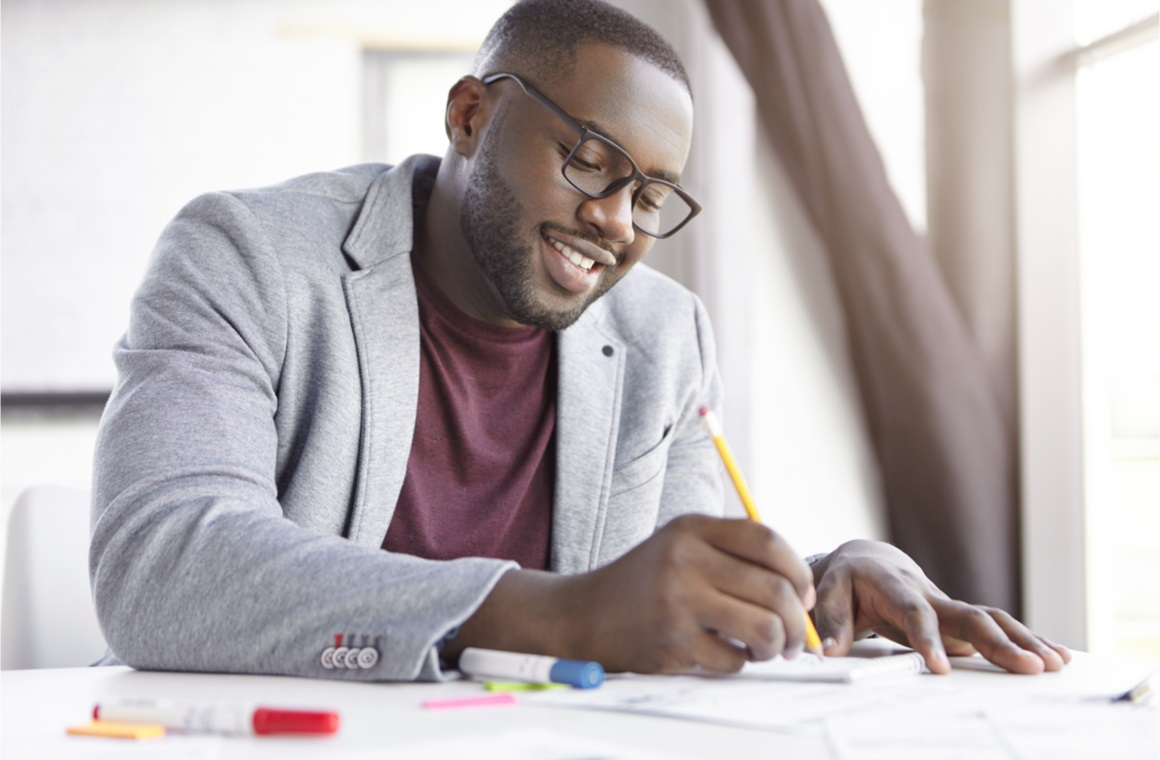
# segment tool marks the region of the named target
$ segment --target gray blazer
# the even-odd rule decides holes
[[[112,651],[122,662],[144,669],[280,674],[359,680],[439,679],[438,644],[476,609],[512,562],[483,558],[431,561],[381,550],[405,473],[416,417],[419,365],[417,302],[410,263],[416,190],[422,200],[439,159],[415,156],[397,167],[366,165],[299,178],[267,189],[206,195],[191,202],[164,231],[133,304],[128,331],[113,352],[120,377],[102,420],[95,457],[91,579],[99,620]],[[722,401],[711,332],[703,306],[692,293],[640,264],[558,338],[557,476],[552,525],[552,569],[562,573],[586,572],[619,557],[677,514],[722,510],[720,467],[696,410]],[[373,667],[327,669],[320,656],[340,636],[348,647],[374,647],[381,656]]]

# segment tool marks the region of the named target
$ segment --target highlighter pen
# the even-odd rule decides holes
[[[499,680],[535,683],[555,683],[566,684],[579,688],[594,688],[603,683],[605,676],[604,667],[595,662],[560,659],[552,657],[468,647],[462,651],[459,660],[459,670],[466,675],[479,679],[495,681]]]
[[[237,736],[298,734],[325,735],[337,733],[340,718],[336,712],[290,710],[278,709],[249,705],[207,703],[192,703],[146,699],[125,699],[116,701],[99,703],[94,707],[93,718],[98,721],[133,724],[155,724],[164,726],[167,730],[192,734],[216,734]]]
[[[744,508],[749,518],[756,522],[762,522],[747,485],[724,437],[723,430],[715,414],[707,407],[701,407],[699,411],[709,431],[714,444],[735,487]],[[820,656],[822,652],[822,643],[807,611],[805,615],[807,648]]]

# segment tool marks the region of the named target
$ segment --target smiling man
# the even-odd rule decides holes
[[[579,113],[601,115],[581,123],[518,75],[504,72],[462,80],[451,91],[448,115],[451,144],[472,147],[470,176],[462,173],[469,165],[450,161],[439,178],[450,187],[467,189],[454,205],[463,209],[461,229],[432,214],[423,228],[431,247],[431,271],[468,268],[470,275],[440,280],[441,287],[458,302],[480,309],[470,316],[504,326],[532,325],[553,331],[569,327],[591,303],[608,291],[647,253],[656,237],[673,235],[700,207],[676,183],[689,151],[692,127],[692,104],[686,84],[630,53],[596,41],[576,48],[568,77],[551,79],[555,91]],[[486,117],[496,138],[471,145]],[[592,84],[622,79],[623,90],[612,91]],[[644,170],[614,138],[634,146]],[[491,66],[519,68],[519,62],[493,59]],[[623,91],[642,94],[638,102],[623,102]],[[590,200],[577,205],[577,194]]]
[[[680,183],[692,136],[692,95],[681,63],[665,40],[630,15],[594,0],[529,0],[513,7],[488,34],[473,73],[453,84],[446,108],[447,154],[302,177],[272,188],[202,196],[184,209],[165,231],[133,307],[129,329],[114,353],[121,377],[103,419],[96,457],[91,571],[98,613],[115,660],[141,668],[279,674],[362,680],[436,678],[469,645],[598,660],[610,669],[668,673],[695,667],[723,671],[804,647],[803,609],[812,608],[830,654],[844,652],[855,636],[874,630],[910,643],[941,673],[947,652],[978,651],[1018,673],[1060,668],[1069,656],[1005,614],[947,599],[906,556],[886,544],[853,541],[808,568],[776,533],[751,521],[723,519],[721,468],[696,411],[722,403],[711,333],[697,297],[640,263],[657,240],[678,233],[701,209]]]

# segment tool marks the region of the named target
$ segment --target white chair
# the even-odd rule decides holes
[[[87,666],[103,656],[106,645],[98,625],[90,589],[88,570],[88,552],[90,540],[90,496],[85,490],[51,485],[36,485],[26,489],[17,496],[8,521],[0,639],[0,669],[13,669]]]

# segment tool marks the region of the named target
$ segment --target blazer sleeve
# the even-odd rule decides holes
[[[353,680],[440,679],[438,648],[447,634],[469,617],[512,563],[481,558],[434,562],[359,546],[337,535],[322,535],[284,517],[276,485],[278,385],[287,347],[287,294],[279,262],[260,223],[238,197],[217,193],[194,200],[164,231],[132,306],[129,329],[113,351],[119,378],[102,420],[95,453],[90,574],[98,618],[113,653],[124,663],[142,669],[291,675]],[[334,649],[359,650],[363,657],[334,656]]]

